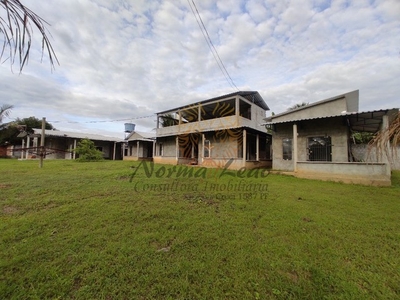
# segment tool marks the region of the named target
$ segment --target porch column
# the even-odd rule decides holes
[[[294,172],[298,171],[297,170],[298,152],[298,147],[297,138],[298,134],[297,129],[297,125],[295,122],[293,125],[293,153],[292,157],[294,166]]]
[[[75,138],[74,140],[74,148],[75,150],[77,146],[77,142]],[[76,151],[74,151],[73,154],[73,158],[75,161],[76,157]]]
[[[156,141],[153,141],[153,148],[152,146],[153,150],[152,157],[154,158],[156,155]]]
[[[379,160],[379,155],[382,159],[382,162],[388,164],[389,175],[391,171],[390,168],[390,163],[388,155],[390,150],[390,145],[388,141],[386,144],[382,145],[381,144],[382,154],[380,155],[379,154],[378,152],[377,155]],[[381,132],[385,135],[389,134],[386,132],[389,126],[389,120],[388,115],[384,115],[382,118]]]
[[[256,137],[256,161],[259,161],[259,149],[260,151],[259,146],[259,134],[257,134]]]
[[[200,155],[201,163],[201,165],[204,161],[204,157],[205,145],[205,134],[200,135],[202,136],[202,147]],[[211,155],[210,156],[211,158]]]
[[[177,135],[176,138],[176,156],[175,160],[176,158],[176,163],[178,163],[179,153],[179,140]]]
[[[21,159],[25,158],[24,157],[24,150],[22,150],[23,149],[25,148],[25,141],[26,140],[22,139],[22,147],[20,148],[22,148],[21,151]]]
[[[243,129],[243,146],[242,144],[243,148],[243,165],[245,165],[247,153],[246,154],[247,146],[246,148],[247,142],[247,133],[246,129]]]
[[[116,158],[116,142],[114,142],[113,155],[113,160],[117,159]]]
[[[200,123],[201,119],[201,105],[199,105],[198,108],[198,120]]]
[[[140,144],[139,146],[139,141],[137,141],[137,158],[139,158],[139,148]]]
[[[239,99],[238,95],[235,99],[235,109],[236,123],[239,124],[240,108],[239,103]]]
[[[26,148],[29,148],[30,148],[30,137],[28,134],[27,139],[27,144]],[[28,159],[29,151],[28,149],[27,149],[26,154],[26,159]]]

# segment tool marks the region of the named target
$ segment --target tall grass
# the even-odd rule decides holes
[[[221,176],[221,171],[205,170],[205,176],[191,177],[182,175],[178,177],[159,171],[162,166],[155,166],[151,177],[139,163],[118,161],[114,162],[78,163],[74,161],[45,161],[43,169],[39,169],[35,161],[0,160],[0,299],[278,299],[394,299],[400,297],[399,255],[400,173],[394,173],[392,187],[373,187],[307,180],[280,175],[259,176],[247,178],[248,173]],[[247,187],[257,184],[265,189],[257,192],[242,190],[239,185]],[[236,190],[227,187],[236,184]],[[164,166],[167,172],[171,166]]]

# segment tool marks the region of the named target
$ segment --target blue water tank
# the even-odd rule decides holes
[[[131,123],[126,123],[124,124],[125,126],[125,131],[126,133],[130,133],[134,131],[135,129],[135,124]]]

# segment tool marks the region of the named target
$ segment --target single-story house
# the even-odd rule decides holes
[[[157,163],[175,164],[188,164],[206,167],[226,167],[230,169],[250,168],[258,168],[271,166],[270,148],[271,144],[271,135],[267,133],[267,129],[262,124],[269,108],[259,93],[255,91],[241,91],[237,92],[174,108],[163,111],[157,113],[156,140],[153,161]]]
[[[123,145],[123,160],[148,160],[152,162],[156,136],[155,133],[147,132],[143,132],[133,131],[125,138],[125,142]]]
[[[103,135],[75,132],[71,132],[56,130],[45,130],[45,138],[46,158],[49,159],[74,159],[79,156],[73,151],[77,146],[78,142],[82,139],[86,138],[93,141],[97,149],[101,151],[105,159],[110,159],[115,160],[122,159],[122,151],[121,146],[123,139]],[[33,129],[32,133],[26,135],[22,141],[22,145],[21,158],[24,159],[34,158],[38,157],[38,148],[40,144],[42,129]]]
[[[320,101],[272,116],[265,119],[272,133],[273,162],[272,166],[274,170],[293,172],[296,177],[321,179],[354,183],[381,185],[390,185],[391,169],[388,160],[384,156],[377,156],[376,161],[364,162],[357,162],[351,151],[352,144],[351,133],[357,131],[375,133],[386,128],[398,113],[399,109],[384,109],[371,111],[359,112],[359,91],[357,90]]]

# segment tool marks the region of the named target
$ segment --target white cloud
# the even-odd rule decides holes
[[[41,65],[40,40],[36,31],[29,64],[20,75],[12,73],[6,61],[0,68],[0,92],[1,102],[15,105],[11,117],[45,116],[50,120],[63,122],[53,124],[60,129],[89,130],[123,132],[123,122],[97,123],[84,123],[91,120],[112,120],[132,118],[139,130],[150,130],[155,127],[154,118],[135,119],[166,109],[234,91],[221,72],[206,43],[187,0],[169,1],[48,0],[25,4],[51,24],[52,43],[61,65],[51,74],[46,55]],[[282,112],[295,103],[315,101],[360,88],[360,109],[368,109],[399,106],[400,49],[396,37],[400,35],[400,2],[396,0],[374,1],[330,1],[324,0],[280,1],[275,0],[217,1],[208,0],[195,2],[214,45],[236,85],[242,90],[258,90],[274,113]],[[77,120],[82,123],[65,123]]]

